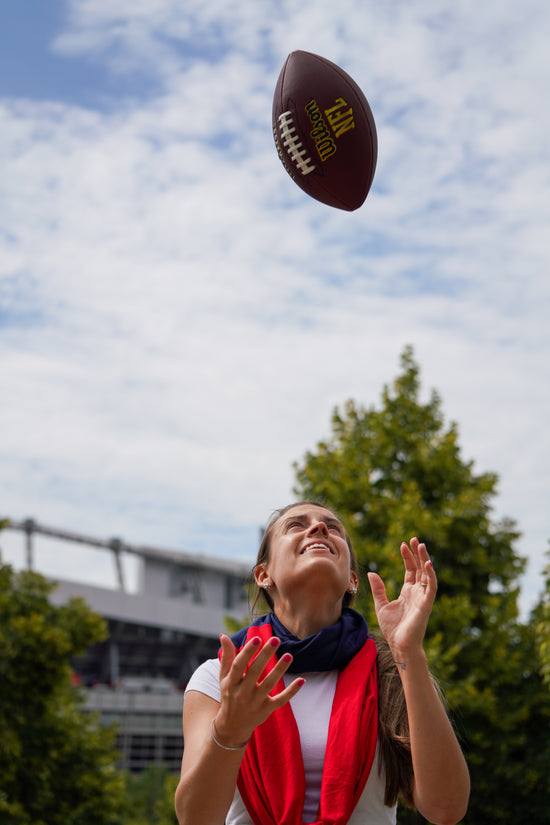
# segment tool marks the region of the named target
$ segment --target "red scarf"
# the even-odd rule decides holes
[[[377,703],[376,646],[372,638],[368,640],[338,676],[329,725],[321,788],[320,804],[314,825],[346,825],[362,793],[370,772],[376,748],[378,722]],[[244,755],[238,780],[238,787],[254,825],[301,825],[305,795],[305,775],[298,729],[290,703],[286,703],[255,729]],[[264,643],[273,635],[271,625],[266,624],[249,628],[246,641],[258,635]],[[282,678],[273,691],[273,696],[285,688]],[[266,669],[267,674],[278,661],[274,654]]]

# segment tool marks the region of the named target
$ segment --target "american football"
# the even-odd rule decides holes
[[[292,51],[286,59],[276,85],[273,102],[273,132],[279,158],[292,179],[310,196],[330,206],[349,211],[357,210],[365,201],[373,180],[377,158],[377,134],[373,115],[367,99],[355,81],[341,68],[323,57],[304,51]]]

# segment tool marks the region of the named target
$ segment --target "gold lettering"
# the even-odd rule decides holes
[[[324,137],[329,138],[330,136],[329,130],[323,122],[311,131],[311,135],[316,142]]]
[[[314,98],[304,107],[307,113],[313,128],[310,134],[315,142],[316,148],[320,158],[323,162],[336,152],[336,145],[330,136],[330,132],[324,120],[320,110]]]
[[[345,119],[336,123],[331,124],[334,132],[337,138],[340,138],[343,134],[351,129],[355,129],[355,124],[353,118],[353,114],[352,109],[349,109],[347,113],[349,116]]]
[[[341,111],[349,104],[342,98],[337,98],[335,105],[330,108],[325,110],[325,114],[330,125],[336,137],[339,138],[348,131],[355,128],[355,124],[353,118],[353,110],[351,106],[345,111]]]
[[[341,97],[336,99],[336,104],[330,108],[325,110],[325,114],[330,122],[332,122],[332,116],[331,118],[332,113],[336,112],[343,107],[347,106],[347,102]]]
[[[334,143],[329,137],[320,142],[316,144],[318,152],[322,160],[325,161],[329,157],[333,155],[336,151],[336,147]]]

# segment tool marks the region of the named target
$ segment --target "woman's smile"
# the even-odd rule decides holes
[[[323,542],[310,542],[301,549],[300,554],[301,555],[307,552],[320,553],[328,553],[335,556],[334,550],[327,544]]]

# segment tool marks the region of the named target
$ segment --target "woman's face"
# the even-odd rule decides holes
[[[270,593],[274,601],[279,597],[296,595],[304,584],[316,588],[321,598],[325,593],[327,597],[335,595],[341,599],[346,591],[357,586],[357,576],[350,568],[350,554],[344,528],[331,511],[319,505],[300,504],[288,510],[278,519],[273,528],[268,562],[257,569],[256,578],[260,587],[267,582],[272,586]]]

